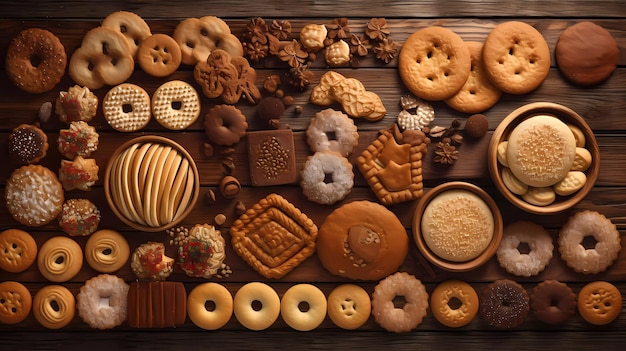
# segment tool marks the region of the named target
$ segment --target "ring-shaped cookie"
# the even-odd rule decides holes
[[[502,329],[510,329],[520,326],[526,319],[529,313],[529,297],[524,287],[514,281],[506,279],[501,279],[493,282],[486,287],[480,297],[479,302],[479,311],[482,317],[487,324],[495,328]]]
[[[138,49],[142,42],[151,35],[151,30],[147,23],[138,15],[134,13],[126,11],[118,11],[110,14],[103,20],[101,25],[103,26],[117,31],[125,37],[130,49],[133,58],[136,58]]]
[[[34,239],[29,233],[19,229],[8,229],[0,233],[0,269],[13,273],[17,273],[22,272],[29,268],[35,260],[37,256],[37,245]]]
[[[216,105],[207,112],[204,122],[205,132],[211,141],[219,145],[229,146],[238,142],[245,135],[248,125],[245,115],[238,109],[231,105]]]
[[[430,306],[434,317],[442,324],[448,327],[456,328],[464,326],[470,323],[475,317],[478,312],[479,304],[478,295],[472,286],[465,282],[457,280],[449,280],[439,284],[431,294]],[[460,302],[460,305],[455,305]]]
[[[504,228],[502,241],[496,253],[499,264],[510,273],[515,275],[527,277],[539,274],[549,263],[552,257],[553,248],[552,238],[550,234],[541,226],[532,222],[523,221],[519,221],[509,224]],[[521,243],[527,244],[530,250],[527,254],[523,254],[518,250]]]
[[[622,310],[622,296],[618,288],[614,285],[605,281],[596,281],[588,284],[583,287],[578,294],[577,304],[580,315],[588,322],[595,325],[605,325],[612,322],[619,316]]]
[[[76,298],[77,302],[76,305],[79,315],[85,323],[89,324],[93,328],[104,330],[113,328],[120,325],[126,320],[128,307],[128,297],[129,285],[124,282],[124,280],[114,275],[105,274],[101,274],[86,281]]]
[[[188,294],[187,307],[188,316],[195,325],[203,329],[210,330],[216,330],[224,326],[231,318],[233,311],[233,298],[229,291],[222,285],[210,282],[198,285]]]
[[[412,34],[404,43],[400,52],[398,67],[401,79],[409,90],[422,99],[436,101],[447,99],[457,93],[465,83],[470,73],[471,61],[469,49],[457,34],[447,28],[432,26],[420,30]]]
[[[201,110],[200,97],[196,90],[188,83],[178,80],[174,80],[162,84],[154,93],[152,97],[152,112],[154,117],[158,123],[167,128],[173,130],[181,130],[186,128],[195,122],[198,118]]]
[[[530,297],[530,307],[535,317],[544,322],[550,324],[559,324],[564,322],[576,312],[577,301],[574,292],[564,283],[554,280],[545,280],[539,284],[534,288]]]
[[[130,252],[128,241],[118,232],[111,230],[99,230],[90,236],[85,246],[85,258],[90,267],[101,273],[111,273],[116,271],[123,267],[129,258]]]
[[[331,205],[345,198],[351,192],[354,182],[354,175],[352,169],[352,165],[348,159],[333,151],[319,151],[308,158],[302,169],[300,184],[304,195],[310,200],[317,203]],[[330,175],[331,181],[325,181]]]
[[[141,68],[147,73],[152,76],[159,77],[165,77],[175,72],[178,68],[181,62],[181,51],[177,42],[168,35],[159,33],[150,36],[144,39],[139,45],[137,52],[137,60]]]
[[[283,296],[280,305],[281,315],[284,321],[292,328],[299,331],[309,331],[318,327],[323,321],[326,315],[327,309],[327,301],[323,292],[318,288],[310,284],[297,284],[288,289]]]
[[[75,315],[76,306],[75,298],[69,290],[63,286],[59,285],[48,285],[39,290],[36,294],[33,301],[33,314],[36,320],[44,327],[50,329],[59,329],[64,327],[72,321]]]
[[[346,157],[350,155],[358,144],[358,140],[359,136],[354,121],[345,114],[340,111],[336,111],[332,109],[326,109],[318,113],[312,118],[306,131],[307,141],[308,144],[314,152],[321,151],[335,151]]]
[[[5,281],[0,283],[0,323],[9,324],[16,324],[22,322],[29,315],[32,305],[32,298],[28,289],[22,284],[15,281]]]
[[[151,117],[151,109],[150,98],[147,92],[139,86],[129,83],[122,83],[110,89],[103,99],[103,113],[106,120],[113,129],[123,132],[130,132],[139,130],[147,125]]]
[[[375,288],[372,298],[372,312],[377,323],[382,327],[388,331],[397,333],[410,331],[418,326],[426,315],[428,306],[428,294],[424,286],[421,281],[405,272],[398,272],[381,280]],[[399,296],[404,297],[405,303],[401,308],[396,308],[393,300]]]
[[[38,256],[38,267],[41,274],[48,280],[55,282],[64,282],[68,281],[77,275],[81,270],[83,262],[83,253],[81,247],[73,240],[67,237],[59,236],[48,239],[41,247]]]
[[[371,301],[368,293],[360,286],[353,284],[344,284],[335,288],[329,295],[327,299],[328,315],[331,320],[340,328],[348,330],[354,330],[359,328],[368,320],[371,313]]]
[[[276,320],[280,313],[280,298],[273,288],[266,284],[259,282],[251,282],[241,287],[234,296],[234,313],[238,321],[246,328],[257,331],[269,328]]]

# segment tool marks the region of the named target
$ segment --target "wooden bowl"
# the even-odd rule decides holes
[[[423,196],[418,203],[414,214],[412,227],[414,239],[419,250],[428,261],[440,268],[454,272],[462,272],[472,270],[481,266],[487,262],[496,252],[502,239],[503,231],[503,222],[501,214],[495,201],[483,190],[477,186],[466,182],[457,181],[442,184],[432,189]],[[483,200],[490,210],[493,217],[493,235],[491,240],[483,251],[477,257],[467,261],[459,262],[455,262],[444,259],[435,254],[428,246],[423,237],[421,229],[421,223],[424,212],[431,201],[439,195],[450,190],[466,190],[476,195]]]
[[[158,136],[141,136],[124,143],[114,151],[107,166],[104,179],[105,195],[111,209],[120,220],[132,228],[146,232],[157,232],[166,230],[179,224],[192,210],[198,200],[199,192],[199,174],[195,163],[189,153],[181,146],[172,140]]]
[[[538,102],[525,105],[515,110],[502,120],[492,135],[488,150],[488,167],[491,178],[502,195],[510,202],[522,210],[535,214],[546,215],[563,212],[580,202],[593,188],[598,176],[600,167],[600,151],[593,132],[581,116],[569,108],[555,103],[545,102]],[[569,196],[556,196],[556,200],[552,204],[545,206],[539,206],[528,203],[519,196],[513,193],[505,186],[501,176],[502,165],[497,161],[497,148],[499,143],[508,139],[513,129],[523,121],[536,115],[547,115],[555,117],[566,123],[578,127],[583,133],[586,139],[585,146],[592,156],[592,164],[585,172],[587,180],[584,186],[577,192]]]

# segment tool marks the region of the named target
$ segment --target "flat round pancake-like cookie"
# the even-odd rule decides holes
[[[565,178],[572,167],[576,152],[576,142],[573,134],[566,124],[554,116],[540,115],[525,120],[515,127],[509,138],[506,153],[506,159],[512,173],[522,182],[533,187],[548,187]]]
[[[580,22],[569,27],[562,32],[557,42],[555,50],[555,56],[559,70],[569,80],[576,84],[588,86],[597,84],[608,78],[616,68],[619,58],[619,49],[616,41],[607,30],[591,22]]]
[[[471,58],[471,65],[469,77],[461,89],[452,97],[444,101],[447,105],[460,112],[473,114],[485,111],[493,106],[499,99],[503,92],[491,82],[485,72],[482,61],[482,52],[483,44],[479,42],[465,42],[469,49]]]
[[[483,49],[483,64],[486,72],[492,82],[503,91],[510,94],[526,94],[539,87],[548,75],[550,66],[550,53],[548,45],[540,32],[530,25],[522,22],[510,21],[497,25],[490,33],[485,41]]]
[[[469,50],[460,37],[452,31],[443,27],[432,26],[420,30],[412,34],[404,44],[399,56],[399,73],[404,83],[412,93],[425,100],[437,101],[447,99],[456,93],[465,83],[470,73],[471,60]]]

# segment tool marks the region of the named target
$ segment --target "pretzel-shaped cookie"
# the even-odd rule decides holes
[[[232,34],[228,25],[222,20],[214,16],[205,16],[201,18],[189,18],[180,22],[173,33],[173,37],[178,43],[181,49],[182,55],[182,64],[193,65],[199,62],[205,62],[214,49],[221,49],[233,56],[243,56],[243,48],[241,43],[237,37]]]

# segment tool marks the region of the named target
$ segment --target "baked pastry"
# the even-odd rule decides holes
[[[76,189],[87,191],[95,184],[98,179],[98,173],[99,169],[95,159],[85,159],[80,156],[76,156],[73,161],[65,160],[61,160],[61,167],[59,170],[59,181],[62,183],[63,187],[66,191],[70,191]]]
[[[74,296],[66,287],[59,285],[49,285],[40,289],[36,294],[33,300],[33,314],[36,320],[44,327],[50,329],[59,329],[68,325],[74,318],[76,310],[75,304],[76,304]]]
[[[151,110],[150,97],[146,91],[138,85],[127,83],[122,83],[109,90],[103,100],[102,108],[105,119],[113,129],[123,132],[131,132],[139,130],[146,126],[149,122],[151,117]]]
[[[512,280],[504,279],[500,279],[490,284],[484,289],[479,301],[479,311],[484,321],[489,325],[495,328],[502,329],[511,329],[520,326],[526,319],[529,313],[529,296],[525,289],[520,285]]]
[[[327,298],[328,312],[328,317],[340,328],[348,330],[353,330],[357,329],[367,322],[371,314],[371,300],[367,291],[358,285],[354,284],[342,284],[333,289]]]
[[[238,255],[264,277],[277,279],[283,277],[315,252],[318,229],[311,219],[278,194],[270,194],[251,207],[233,223],[230,229],[233,248]]]
[[[77,302],[76,306],[82,320],[93,328],[104,330],[113,328],[120,325],[125,321],[127,316],[128,296],[129,286],[120,278],[114,275],[105,274],[101,274],[86,281],[77,296]],[[109,303],[103,304],[103,300]]]
[[[157,122],[168,129],[175,130],[181,130],[186,128],[196,121],[200,114],[201,105],[199,96],[195,89],[188,83],[178,80],[172,80],[163,84],[154,92],[151,103],[152,113]]]
[[[301,173],[301,180],[300,184],[303,190],[303,194],[311,201],[321,204],[331,205],[345,198],[351,192],[354,182],[354,175],[352,171],[352,165],[347,158],[336,152],[332,151],[320,151],[307,158]]]
[[[431,294],[431,310],[435,318],[442,324],[446,326],[456,328],[464,326],[468,324],[474,319],[478,312],[478,295],[472,286],[465,282],[457,280],[448,280],[439,284]],[[460,305],[454,306],[456,299]]]
[[[142,41],[151,35],[151,30],[147,23],[138,15],[132,12],[126,11],[117,11],[107,15],[105,19],[102,22],[102,27],[109,28],[118,32],[124,36],[129,47],[131,55],[135,60],[137,57],[137,51]]]
[[[554,280],[545,280],[539,284],[534,288],[530,297],[530,307],[535,317],[548,324],[559,324],[564,322],[575,314],[577,305],[576,296],[574,292],[564,283]]]
[[[250,282],[239,288],[234,298],[234,313],[238,321],[246,328],[257,331],[269,328],[277,319],[281,311],[280,298],[274,289],[270,286],[264,283],[258,282]],[[260,306],[256,306],[255,302],[260,302]]]
[[[587,284],[579,291],[577,303],[579,314],[589,323],[595,325],[605,325],[614,321],[622,313],[622,296],[618,288],[614,285],[605,281],[596,281]]]
[[[44,167],[39,165],[27,165],[19,168],[12,172],[7,181],[5,189],[5,198],[8,209],[14,219],[25,225],[32,226],[41,226],[46,224],[55,219],[62,209],[62,205],[64,201],[64,195],[63,188],[55,173]]]
[[[45,157],[49,147],[47,135],[38,126],[27,124],[22,124],[13,129],[8,138],[8,152],[10,157],[17,162],[21,164],[32,164],[37,163]]]
[[[96,116],[98,104],[98,98],[89,88],[78,85],[74,85],[66,91],[61,91],[55,102],[55,111],[59,116],[60,122],[69,123],[76,121],[81,121],[88,122]]]
[[[181,62],[181,51],[177,42],[171,37],[166,34],[158,33],[145,38],[141,41],[137,50],[137,60],[141,68],[147,73],[156,77],[165,77],[175,72],[178,68]]]
[[[296,157],[293,133],[291,129],[281,129],[279,130],[271,130],[250,132],[247,136],[248,146],[248,157],[251,181],[253,186],[266,186],[296,183],[298,172],[296,168]]]
[[[37,259],[37,264],[39,271],[43,277],[50,281],[57,282],[65,282],[70,280],[76,276],[82,268],[83,262],[83,252],[80,245],[72,239],[65,236],[57,236],[49,239],[40,247]]]
[[[85,259],[91,268],[101,273],[112,273],[122,268],[126,263],[130,254],[130,248],[128,242],[125,237],[118,232],[113,230],[105,229],[96,232],[90,236],[85,245]]]
[[[323,292],[314,285],[302,283],[291,286],[283,295],[281,301],[281,318],[292,328],[299,331],[309,331],[315,329],[324,321],[327,310],[327,301]],[[309,307],[305,310],[300,308],[301,304],[305,304]]]
[[[28,289],[21,283],[14,281],[4,281],[0,283],[0,323],[9,324],[16,324],[21,322],[27,318],[32,308],[32,298]]]
[[[240,110],[233,106],[229,105],[217,105],[210,109],[205,117],[204,124],[205,132],[209,139],[215,144],[229,146],[238,142],[246,133],[248,126],[245,115]]]
[[[317,254],[322,264],[331,274],[361,280],[378,280],[396,272],[407,256],[409,240],[404,227],[394,213],[378,203],[367,201],[354,201],[343,205],[328,215],[320,228],[317,243],[318,248]]]
[[[343,156],[347,158],[358,144],[359,135],[354,121],[345,114],[339,111],[328,108],[320,112],[317,112],[310,122],[306,132],[307,142],[312,151],[334,151],[339,153]]]
[[[130,284],[128,293],[127,318],[127,322],[130,327],[137,328],[173,328],[184,325],[187,313],[187,296],[185,288],[182,282],[134,282]]]
[[[29,268],[36,259],[38,250],[36,242],[29,233],[19,229],[8,229],[0,232],[0,269],[8,272],[17,273],[22,272]]]
[[[528,277],[539,274],[549,263],[552,257],[553,248],[552,238],[548,232],[541,226],[532,222],[523,221],[519,221],[509,224],[504,228],[502,240],[496,254],[499,264],[510,273],[520,276]],[[522,243],[527,245],[530,250],[529,252],[520,252],[519,247]]]
[[[206,224],[201,225],[197,223],[190,231],[188,236],[179,243],[177,263],[188,276],[209,278],[217,274],[224,268],[225,250],[225,242],[220,232],[214,226]]]
[[[91,153],[96,151],[99,143],[99,135],[94,127],[89,125],[83,121],[74,121],[70,123],[69,129],[61,129],[57,141],[58,149],[65,158],[72,160],[78,156],[85,158],[89,157]]]
[[[87,236],[95,232],[99,225],[101,217],[99,209],[92,202],[87,199],[69,199],[63,204],[61,213],[59,216],[59,225],[64,232],[71,236]]]
[[[388,331],[397,333],[408,332],[417,327],[423,320],[427,313],[428,303],[428,294],[422,282],[413,276],[405,272],[398,272],[380,281],[376,286],[372,295],[372,312],[377,323]],[[395,307],[393,300],[398,296],[403,296],[406,302],[401,309]]]
[[[131,268],[134,274],[140,279],[160,281],[166,279],[173,271],[174,262],[175,260],[165,255],[165,244],[158,242],[149,242],[142,244],[136,248],[132,255],[131,262]]]
[[[206,330],[216,330],[221,328],[231,319],[233,312],[233,298],[229,291],[222,285],[212,282],[206,282],[198,285],[192,289],[188,296],[187,303],[187,310],[190,320],[197,326]],[[213,302],[214,308],[210,310],[205,307],[208,301]]]

